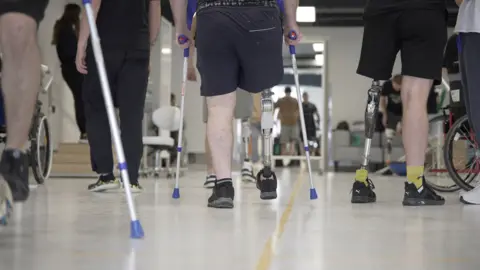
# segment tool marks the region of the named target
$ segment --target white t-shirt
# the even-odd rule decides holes
[[[464,0],[459,9],[455,30],[456,33],[480,33],[480,0]]]

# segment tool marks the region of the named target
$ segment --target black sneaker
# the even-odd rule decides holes
[[[260,198],[263,200],[269,200],[276,199],[277,197],[277,179],[275,173],[271,171],[269,173],[264,171],[266,170],[264,169],[263,169],[258,172],[256,180],[256,185],[257,187],[260,191]]]
[[[355,181],[353,184],[352,191],[351,203],[371,203],[376,202],[376,195],[374,191],[373,191],[375,188],[373,182],[369,179],[367,179],[367,184],[364,183],[359,181]]]
[[[204,187],[207,188],[213,188],[215,186],[216,176],[214,175],[208,175],[206,178],[206,179],[204,183]]]
[[[403,202],[403,206],[413,206],[434,205],[445,205],[445,199],[441,196],[437,195],[428,185],[425,181],[424,177],[422,177],[422,187],[418,190],[415,184],[405,182],[405,190]]]
[[[234,206],[233,199],[234,201],[234,196],[235,194],[233,185],[230,181],[226,183],[218,184],[215,183],[215,185],[212,190],[212,195],[209,197],[208,202],[208,207],[219,208],[233,208]]]
[[[11,190],[12,195],[14,201],[26,201],[29,196],[29,167],[28,159],[26,154],[19,150],[5,150],[2,155],[2,158],[0,164],[0,172],[3,177],[7,182]]]
[[[121,183],[112,175],[114,174],[109,174],[107,175],[101,175],[96,183],[88,185],[88,190],[94,192],[102,192],[108,190],[121,188]]]

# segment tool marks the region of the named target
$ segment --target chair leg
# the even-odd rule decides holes
[[[155,178],[159,178],[161,169],[161,163],[160,152],[161,151],[157,150],[155,152],[155,165],[153,175]]]

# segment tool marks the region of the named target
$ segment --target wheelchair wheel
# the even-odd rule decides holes
[[[43,184],[45,180],[49,177],[51,170],[53,153],[53,149],[49,127],[47,117],[42,114],[40,114],[38,118],[34,119],[34,122],[32,126],[31,135],[30,161],[34,177],[38,184]]]
[[[457,191],[461,188],[453,182],[450,177],[444,163],[443,151],[445,138],[444,133],[444,123],[447,118],[445,115],[438,115],[429,120],[429,129],[428,146],[425,157],[425,172],[426,180],[430,187],[435,190],[441,192],[453,192]]]
[[[459,187],[467,191],[473,189],[476,185],[478,181],[474,181],[478,176],[480,168],[480,154],[478,145],[475,139],[475,136],[469,125],[467,116],[466,115],[456,120],[448,132],[445,140],[444,153],[444,157],[446,168],[450,176]]]

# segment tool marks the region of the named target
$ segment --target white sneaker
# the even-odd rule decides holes
[[[207,188],[213,188],[215,186],[216,176],[217,175],[209,175],[206,177],[206,181],[204,183],[204,187]]]
[[[249,161],[244,161],[243,164],[241,172],[242,177],[242,181],[247,182],[256,182],[255,175],[254,177],[253,170],[253,166],[251,162]]]
[[[480,203],[480,185],[470,191],[466,192],[460,194],[460,201],[466,204],[470,204],[479,205]]]

